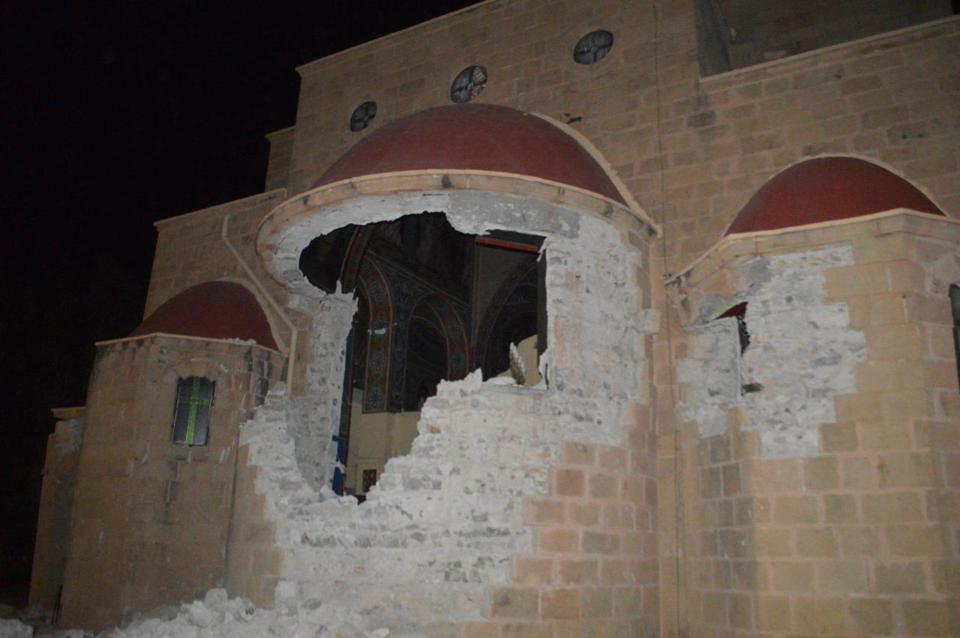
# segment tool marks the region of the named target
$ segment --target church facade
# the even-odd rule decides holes
[[[296,125],[271,134],[265,193],[161,221],[143,323],[129,336],[99,343],[85,407],[59,410],[47,457],[30,600],[64,627],[107,628],[161,605],[191,601],[217,585],[269,608],[277,595],[349,607],[377,626],[438,636],[946,636],[960,633],[960,336],[960,25],[948,2],[866,2],[808,12],[785,1],[491,0],[303,66]]]

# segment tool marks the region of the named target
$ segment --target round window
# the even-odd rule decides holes
[[[451,85],[450,94],[450,99],[455,103],[465,103],[480,95],[484,89],[487,81],[487,73],[484,67],[476,65],[472,65],[462,70],[456,77]]]
[[[356,132],[365,129],[372,121],[375,117],[377,112],[377,104],[373,101],[366,101],[356,107],[351,115],[349,125],[350,130]]]
[[[574,48],[573,55],[575,62],[587,65],[596,63],[603,59],[611,51],[613,44],[613,35],[610,31],[604,30],[595,30],[583,36],[576,44]]]

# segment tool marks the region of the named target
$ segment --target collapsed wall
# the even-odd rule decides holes
[[[305,401],[314,407],[305,417],[309,428],[323,428],[340,392],[346,336],[353,307],[340,294],[318,295],[318,316],[325,317],[311,337],[309,375],[324,370],[324,383],[306,382],[314,396],[290,399],[277,392],[242,430],[246,464],[239,482],[235,555],[248,557],[230,568],[232,588],[266,604],[277,581],[295,582],[302,597],[344,606],[363,614],[375,626],[429,631],[431,635],[454,635],[464,623],[494,617],[513,623],[579,622],[584,618],[602,619],[611,628],[616,613],[627,626],[645,616],[656,627],[655,593],[642,611],[640,584],[631,576],[600,583],[600,564],[636,560],[643,545],[654,559],[651,437],[635,431],[649,426],[646,339],[657,318],[648,308],[647,248],[639,223],[627,231],[571,209],[530,198],[451,191],[440,202],[452,225],[461,232],[478,233],[494,228],[545,236],[542,258],[547,260],[548,349],[540,363],[548,382],[528,389],[496,379],[483,383],[478,370],[460,382],[442,382],[437,395],[425,403],[410,455],[391,459],[363,506],[350,497],[341,498],[306,478],[297,415]],[[575,515],[574,506],[587,506],[587,492],[566,484],[554,467],[570,461],[570,443],[602,450],[620,466],[585,470],[597,512],[592,520]],[[415,202],[366,208],[357,203],[312,222],[308,234],[318,235],[360,218],[369,223],[401,215]],[[545,521],[530,509],[529,500],[571,495],[570,517],[564,517],[562,499],[550,503],[561,510],[550,528],[537,527]],[[515,589],[518,558],[535,556],[550,573]],[[554,570],[577,560],[596,574],[579,581],[552,576]],[[588,599],[616,599],[618,583],[620,604],[587,606]],[[645,585],[655,589],[655,565]],[[556,605],[558,595],[572,604]],[[318,458],[318,446],[305,456]]]
[[[896,210],[837,223],[729,238],[670,284],[684,326],[676,326],[681,459],[679,525],[667,531],[689,549],[680,578],[686,627],[694,636],[719,626],[742,635],[954,635],[957,582],[949,575],[957,566],[956,487],[957,376],[947,332],[951,321],[947,288],[960,274],[956,222],[932,215]],[[724,311],[743,303],[743,331]]]

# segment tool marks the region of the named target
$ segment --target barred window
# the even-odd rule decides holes
[[[208,444],[211,410],[214,399],[215,381],[201,377],[180,378],[177,383],[177,389],[173,423],[173,443],[191,446],[204,446]]]

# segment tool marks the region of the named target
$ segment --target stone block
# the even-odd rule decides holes
[[[539,591],[535,588],[505,587],[494,590],[492,594],[492,602],[491,615],[496,618],[533,618],[539,615]]]
[[[863,520],[868,523],[877,523],[896,524],[922,520],[922,504],[920,495],[915,492],[887,492],[883,493],[864,494],[861,498],[861,504]]]
[[[761,495],[796,491],[802,482],[801,462],[796,459],[784,459],[780,460],[756,460],[745,463],[742,470],[743,477],[751,488],[753,493]]]
[[[914,324],[884,324],[864,327],[868,354],[872,360],[899,360],[922,359],[925,355],[925,344],[918,326]]]
[[[585,526],[595,526],[600,524],[600,513],[601,511],[599,503],[573,501],[566,504],[567,514],[567,520],[573,524]]]
[[[862,561],[842,561],[833,560],[829,561],[819,561],[816,566],[817,576],[817,592],[834,592],[849,595],[867,592],[869,572],[866,563]]]
[[[568,620],[581,618],[581,597],[579,589],[565,588],[566,589],[544,590],[541,597],[541,611],[543,619],[564,619]]]
[[[831,557],[836,555],[837,551],[837,545],[833,529],[831,528],[802,528],[796,530],[796,546],[798,555],[806,557]]]
[[[627,451],[622,448],[601,446],[597,450],[597,455],[598,465],[605,470],[609,472],[613,472],[626,473],[628,466],[628,458]]]
[[[802,634],[820,636],[840,634],[847,634],[849,626],[848,624],[849,618],[844,604],[840,599],[820,597],[798,597],[793,602],[793,625],[795,630]]]
[[[851,626],[858,634],[879,635],[889,635],[893,633],[894,624],[893,615],[893,601],[889,600],[860,598],[855,598],[848,603],[848,612],[851,619]]]
[[[874,481],[873,476],[874,468],[872,459],[867,457],[846,457],[842,459],[842,486],[847,489],[865,490],[874,487]]]
[[[613,590],[609,587],[600,587],[594,588],[583,588],[581,591],[581,613],[583,618],[609,618],[613,613]]]
[[[863,265],[845,266],[830,268],[824,271],[826,289],[829,297],[834,299],[888,292],[885,267],[881,264],[865,264]]]
[[[561,560],[559,564],[559,580],[561,584],[570,585],[597,584],[599,580],[599,568],[598,561],[594,559],[587,559],[585,560]]]
[[[501,638],[553,638],[553,630],[551,625],[542,623],[517,623],[511,622],[500,625],[500,634]]]
[[[464,638],[499,638],[499,625],[492,622],[487,622],[479,621],[477,622],[470,622],[465,625],[463,634]]]
[[[851,523],[858,521],[858,516],[855,496],[848,494],[825,494],[823,498],[825,522],[830,523]]]
[[[891,555],[901,557],[919,557],[923,556],[938,557],[943,555],[943,533],[939,526],[921,525],[923,526],[896,526],[884,528],[888,550]]]
[[[878,421],[864,424],[861,428],[860,436],[863,449],[868,451],[881,450],[905,450],[913,448],[912,428],[909,422],[889,421]]]
[[[774,504],[774,521],[781,524],[815,523],[820,519],[818,504],[816,498],[812,496],[782,496],[776,498]]]
[[[925,573],[923,563],[917,562],[907,563],[889,563],[876,565],[874,571],[875,585],[877,593],[886,594],[920,593],[927,590]]]
[[[946,636],[955,635],[956,626],[952,620],[948,603],[940,600],[904,600],[902,604],[905,623],[908,635],[917,636]]]
[[[583,470],[572,468],[560,468],[555,471],[554,482],[554,493],[559,496],[580,496],[584,495],[585,483],[585,478]]]
[[[563,459],[564,463],[572,465],[584,465],[591,466],[595,464],[596,460],[596,448],[592,445],[581,443],[565,443],[563,446]]]
[[[811,592],[815,590],[815,575],[814,564],[810,562],[797,562],[775,561],[771,563],[772,583],[774,591],[787,592]]]
[[[757,557],[785,557],[793,554],[793,540],[791,531],[775,529],[757,529],[753,534],[753,549]]]
[[[528,586],[547,585],[554,582],[554,560],[545,558],[526,556],[515,558],[513,565],[514,583],[518,585]]]
[[[565,516],[564,515],[565,505],[563,501],[555,499],[530,499],[527,504],[526,517],[528,523],[536,525],[554,524],[558,525],[563,524]]]
[[[933,487],[935,482],[930,452],[917,452],[915,453],[896,453],[880,455],[877,462],[877,470],[880,488],[927,487]]]
[[[605,473],[590,473],[588,481],[589,491],[589,496],[593,498],[617,498],[619,495],[620,482],[616,475]]]
[[[544,528],[537,531],[538,547],[540,551],[562,553],[573,552],[577,550],[578,546],[578,533],[574,530],[562,528]]]
[[[600,583],[609,586],[626,584],[632,580],[629,566],[623,561],[619,559],[606,559],[601,562],[600,569]]]
[[[614,594],[614,609],[613,613],[615,617],[622,618],[634,616],[638,616],[642,610],[642,589],[633,587],[618,587],[613,590]]]
[[[875,528],[865,527],[844,527],[837,528],[837,534],[840,545],[841,553],[846,557],[856,557],[861,556],[874,557],[878,555],[881,547],[879,531]]]
[[[615,534],[590,531],[584,531],[582,535],[581,550],[585,553],[591,554],[595,553],[604,554],[610,554],[618,552],[620,548],[620,538]]]
[[[856,425],[852,423],[836,423],[834,424],[825,424],[820,426],[821,442],[821,447],[824,452],[839,452],[856,450],[858,445]]]
[[[819,457],[813,458],[805,459],[803,464],[804,474],[804,485],[807,490],[825,490],[837,488],[839,484],[838,465],[835,457]]]

